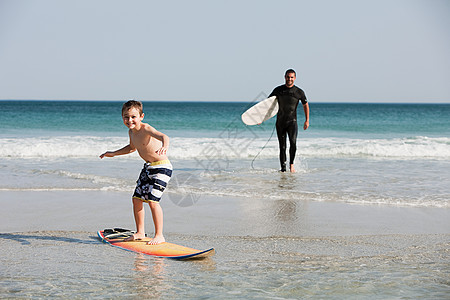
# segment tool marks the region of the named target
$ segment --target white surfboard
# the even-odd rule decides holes
[[[278,101],[276,100],[276,96],[273,96],[259,102],[250,108],[242,114],[241,118],[243,122],[247,125],[253,125],[260,124],[276,115],[278,112]]]

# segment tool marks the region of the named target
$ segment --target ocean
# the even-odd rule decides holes
[[[99,155],[106,151],[119,149],[128,143],[128,132],[121,119],[121,102],[107,101],[0,101],[0,275],[0,299],[37,298],[105,299],[118,298],[171,299],[448,299],[450,276],[449,260],[450,154],[450,104],[398,104],[310,103],[310,128],[305,131],[300,128],[304,118],[302,108],[298,112],[299,128],[295,174],[279,172],[278,145],[273,119],[256,126],[245,126],[239,117],[253,103],[225,102],[144,102],[145,121],[170,137],[169,157],[174,167],[174,174],[161,201],[164,212],[164,234],[168,241],[199,249],[216,248],[216,255],[210,259],[183,262],[145,256],[117,249],[101,243],[96,236],[97,230],[115,226],[134,228],[130,198],[143,163],[137,154],[100,159]],[[153,226],[147,210],[146,225],[149,235]]]
[[[273,118],[259,126],[245,126],[239,117],[252,103],[178,102],[144,102],[145,121],[171,137],[169,156],[175,168],[174,179],[168,191],[190,195],[184,205],[205,194],[264,198],[271,199],[298,199],[366,204],[449,208],[450,191],[448,184],[450,176],[450,104],[351,104],[311,103],[311,124],[308,130],[299,129],[296,162],[297,174],[279,174],[278,145]],[[65,101],[0,101],[0,166],[1,190],[99,190],[132,191],[142,162],[136,154],[102,160],[97,157],[105,151],[118,149],[128,143],[127,128],[121,123],[121,102]],[[299,125],[303,122],[303,111],[299,108]]]

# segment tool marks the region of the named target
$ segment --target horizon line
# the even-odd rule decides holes
[[[427,101],[407,102],[386,101],[370,101],[366,102],[362,101],[343,101],[321,100],[317,100],[312,102],[308,101],[308,103],[338,104],[450,104],[450,100],[446,100],[449,102],[438,101],[434,102],[434,101],[429,102]],[[93,99],[0,99],[0,102],[11,101],[39,101],[72,102],[125,102],[132,99],[124,100],[112,99],[91,100]],[[251,101],[237,100],[138,100],[144,102],[170,102],[211,103],[251,103],[256,102],[255,100]],[[261,99],[261,101],[265,99]]]

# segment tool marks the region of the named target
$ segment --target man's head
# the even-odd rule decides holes
[[[285,73],[285,85],[290,88],[290,87],[294,86],[294,82],[296,78],[296,72],[292,69],[288,69]]]

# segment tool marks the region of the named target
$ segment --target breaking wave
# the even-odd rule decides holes
[[[419,159],[423,158],[446,159],[450,158],[450,138],[445,137],[433,138],[421,136],[416,137],[383,139],[319,138],[299,139],[297,145],[299,155],[309,157],[358,157]],[[116,150],[127,144],[128,140],[122,137],[64,136],[54,137],[6,138],[0,139],[0,158],[30,158],[95,157],[108,150]],[[273,158],[278,157],[278,143],[275,137],[266,144],[267,140],[260,138],[187,138],[173,137],[171,141],[171,147],[169,151],[169,157],[176,159],[195,159],[201,157],[213,158],[242,159],[251,158],[259,154],[260,157]]]

